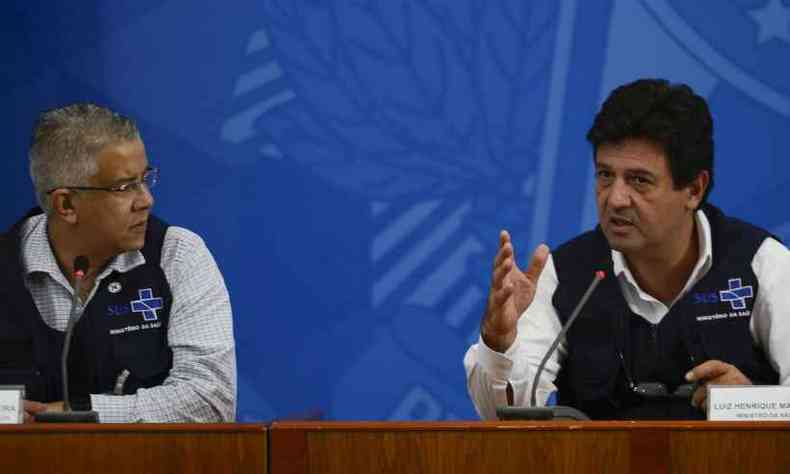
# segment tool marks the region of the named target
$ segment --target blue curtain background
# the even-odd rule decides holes
[[[6,1],[0,21],[2,127],[4,189],[0,215],[6,228],[34,203],[25,157],[33,120],[43,110],[79,100],[102,103],[138,119],[151,162],[161,167],[162,183],[156,190],[156,214],[203,235],[224,272],[233,302],[239,366],[239,419],[245,421],[313,415],[331,419],[468,419],[476,416],[467,395],[461,357],[477,335],[499,228],[510,228],[522,261],[541,240],[554,246],[595,224],[591,156],[584,135],[601,100],[615,86],[647,75],[688,83],[710,101],[716,125],[716,185],[710,200],[729,212],[789,238],[788,192],[790,145],[790,1],[560,0],[555,2],[516,0],[249,0],[226,2],[199,0],[140,0],[133,2],[81,2]]]

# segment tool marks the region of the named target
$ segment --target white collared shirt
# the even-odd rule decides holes
[[[164,382],[159,386],[138,390],[136,394],[119,396],[99,394],[91,394],[92,409],[98,412],[100,422],[214,422],[235,420],[236,403],[236,365],[230,301],[222,276],[211,254],[200,237],[184,228],[169,226],[165,234],[160,263],[169,284],[173,299],[168,330],[168,343],[173,353],[173,367]],[[36,215],[26,220],[21,227],[21,254],[25,283],[45,323],[55,330],[64,331],[68,321],[73,293],[73,289],[60,269],[47,237],[47,219],[45,215]],[[141,251],[129,251],[115,257],[97,276],[94,286],[83,305],[90,303],[102,280],[114,271],[124,273],[146,262]]]
[[[515,406],[527,406],[535,372],[542,358],[561,329],[561,323],[551,300],[559,281],[550,255],[539,280],[536,295],[531,305],[519,319],[517,339],[503,355],[487,347],[481,338],[469,348],[464,359],[468,391],[482,419],[496,419],[495,407],[507,404],[506,389],[508,383],[512,386]],[[760,287],[752,312],[750,328],[755,343],[764,349],[769,362],[778,373],[781,384],[790,384],[790,338],[790,250],[774,239],[769,237],[761,244],[751,264]],[[623,255],[617,251],[612,251],[613,269],[625,299],[632,311],[652,324],[658,324],[676,302],[690,290],[710,270],[712,263],[712,250],[710,225],[703,211],[696,211],[695,219],[698,232],[699,258],[683,289],[669,307],[642,290],[634,278]],[[537,396],[539,404],[544,404],[550,393],[556,390],[554,382],[568,350],[563,341],[556,352],[548,361],[538,383]]]

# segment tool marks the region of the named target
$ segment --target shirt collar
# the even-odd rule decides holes
[[[21,231],[21,242],[22,262],[25,278],[36,272],[48,274],[58,280],[63,278],[62,272],[57,262],[49,241],[47,229],[47,215],[41,214],[29,218],[23,225]],[[97,278],[97,281],[113,271],[124,273],[129,271],[136,267],[145,263],[145,258],[140,250],[126,251],[113,258]]]
[[[708,272],[712,264],[712,241],[710,224],[705,214],[700,210],[695,211],[695,224],[697,229],[699,256],[694,268],[683,290],[678,297],[682,295]],[[613,262],[613,271],[616,276],[623,278],[629,283],[641,291],[627,264],[627,262],[623,254],[616,250],[611,250],[611,254]]]

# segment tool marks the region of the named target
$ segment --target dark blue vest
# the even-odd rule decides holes
[[[690,406],[689,400],[648,400],[633,394],[628,386],[625,367],[634,382],[662,382],[671,391],[684,382],[684,374],[694,366],[707,360],[718,359],[736,366],[755,383],[777,384],[778,375],[769,364],[762,349],[754,346],[749,328],[751,312],[760,287],[750,265],[757,250],[770,234],[745,222],[725,216],[713,206],[702,207],[711,225],[713,257],[711,270],[676,303],[658,325],[653,325],[631,311],[614,276],[610,247],[599,228],[582,235],[561,246],[553,253],[559,284],[552,301],[563,324],[592,280],[594,270],[604,269],[608,276],[602,281],[567,335],[568,355],[557,378],[558,403],[579,408],[594,419],[702,419],[705,413]]]
[[[131,373],[124,387],[124,394],[134,394],[138,389],[161,385],[172,366],[172,352],[168,346],[167,333],[172,298],[169,285],[160,266],[161,251],[167,224],[152,216],[149,220],[142,252],[147,262],[126,273],[113,272],[103,279],[75,328],[68,362],[70,394],[85,395],[112,392],[117,376],[125,369]],[[19,230],[24,219],[0,237],[0,384],[25,384],[27,398],[43,402],[63,400],[60,364],[64,333],[50,328],[44,322],[24,284],[21,258]],[[34,210],[26,218],[39,212]]]

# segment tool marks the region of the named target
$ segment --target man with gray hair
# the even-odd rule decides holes
[[[72,409],[97,411],[100,422],[201,422],[234,421],[236,397],[236,365],[230,301],[222,275],[201,237],[183,228],[171,226],[151,215],[154,199],[150,190],[158,181],[158,169],[149,165],[144,145],[134,121],[94,104],[76,104],[42,113],[34,129],[29,155],[31,176],[40,205],[0,237],[0,384],[18,384],[26,386],[25,421],[44,411],[62,411],[64,398],[60,368],[61,352],[76,286],[80,287],[78,298],[83,315],[74,327],[69,360],[69,395]],[[74,261],[78,256],[87,258],[89,266],[77,286]]]

